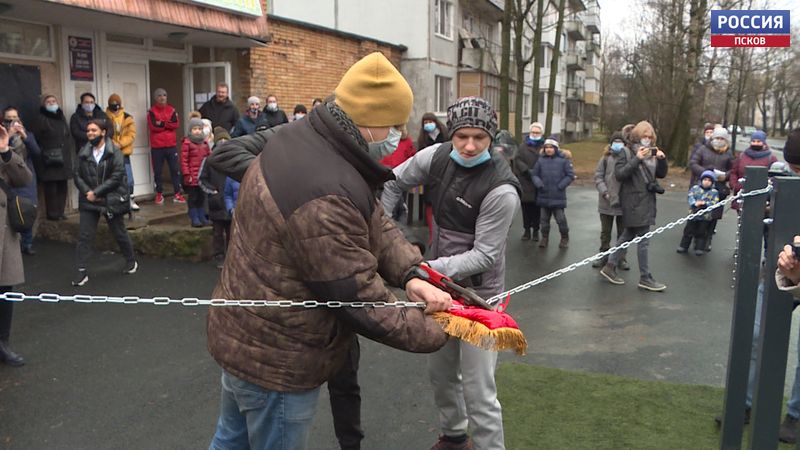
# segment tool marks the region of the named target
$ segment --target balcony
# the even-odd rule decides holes
[[[583,86],[567,86],[567,100],[576,100],[580,102],[584,102],[584,98],[585,94]]]
[[[462,33],[459,66],[460,68],[477,70],[483,72],[495,74],[499,74],[499,60],[501,53],[501,46],[481,38],[474,38],[466,36]]]
[[[576,20],[569,20],[564,23],[565,29],[569,38],[576,41],[581,41],[586,40],[586,30],[581,22]]]
[[[588,106],[586,107],[592,106],[596,107],[600,105],[601,101],[600,93],[596,92],[585,92],[584,97],[584,103]]]
[[[596,41],[592,39],[593,40],[588,40],[587,39],[585,48],[587,52],[593,52],[597,54],[598,55],[600,55],[601,46],[599,41]]]
[[[601,25],[599,13],[596,9],[591,9],[582,13],[581,16],[584,25],[589,33],[590,34],[600,33]]]
[[[573,71],[584,70],[585,66],[585,58],[582,54],[574,53],[568,53],[565,57],[565,62],[568,70]]]
[[[593,79],[600,79],[600,71],[598,67],[594,65],[586,63],[584,68],[585,76],[586,79],[592,78]]]

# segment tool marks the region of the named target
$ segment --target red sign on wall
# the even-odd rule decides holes
[[[94,81],[93,76],[93,47],[91,38],[69,36],[68,40],[70,71],[70,79],[74,81]]]

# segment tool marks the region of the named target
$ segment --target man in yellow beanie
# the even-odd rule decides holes
[[[407,122],[413,99],[410,87],[394,66],[380,53],[371,53],[351,66],[335,90],[335,99],[313,108],[305,119],[222,143],[208,159],[211,167],[241,182],[228,252],[214,297],[232,299],[347,301],[365,302],[366,307],[313,308],[239,307],[210,309],[207,326],[209,352],[222,368],[222,396],[220,417],[210,448],[295,449],[305,448],[321,385],[343,368],[356,333],[405,351],[434,352],[448,340],[441,327],[426,314],[447,309],[451,301],[449,295],[426,282],[409,276],[422,259],[418,249],[407,242],[374,198],[377,187],[393,177],[391,170],[380,165],[378,159],[396,147],[396,126]],[[395,296],[384,284],[404,287],[409,300],[427,303],[425,310],[414,308],[373,308],[371,302],[395,302]]]

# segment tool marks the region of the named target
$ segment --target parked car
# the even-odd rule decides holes
[[[743,127],[743,134],[744,136],[748,136],[752,135],[755,131],[757,131],[756,127],[750,126],[747,126]]]
[[[737,135],[742,135],[743,130],[742,129],[740,126],[736,125],[730,125],[727,127],[727,131],[731,134],[735,133],[734,132],[734,126],[736,131],[735,131]]]

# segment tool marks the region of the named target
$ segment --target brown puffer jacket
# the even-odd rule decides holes
[[[244,175],[233,220],[232,236],[221,278],[214,292],[214,298],[240,299],[303,300],[307,299],[376,302],[397,300],[383,282],[399,287],[410,269],[423,260],[416,247],[408,243],[375,201],[374,190],[378,184],[393,177],[392,172],[369,158],[364,141],[351,121],[332,103],[325,108],[315,108],[305,120],[290,123],[271,135],[257,158]],[[354,332],[388,345],[412,352],[434,352],[447,342],[441,326],[416,308],[323,308],[233,307],[210,309],[207,328],[209,351],[222,368],[235,376],[274,391],[308,390],[321,385],[341,366]],[[213,153],[208,164],[225,173],[226,152],[254,154],[241,148],[253,140],[245,139],[239,147],[235,138]]]

